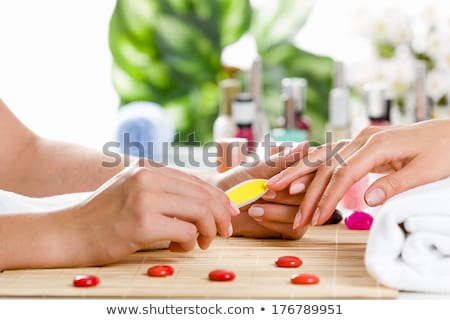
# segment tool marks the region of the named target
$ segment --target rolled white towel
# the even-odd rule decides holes
[[[398,195],[387,201],[375,215],[375,220],[370,232],[365,255],[365,262],[368,272],[382,284],[399,290],[408,291],[442,293],[450,293],[450,177],[442,180],[418,187]]]

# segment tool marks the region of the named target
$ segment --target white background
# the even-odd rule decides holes
[[[113,137],[118,105],[118,98],[112,86],[110,68],[112,59],[108,48],[108,23],[115,4],[114,0],[85,0],[69,1],[47,0],[0,0],[0,97],[24,123],[40,135],[98,147]]]

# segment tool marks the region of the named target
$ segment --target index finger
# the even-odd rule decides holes
[[[340,201],[351,187],[365,176],[371,172],[373,168],[378,167],[391,160],[391,156],[386,152],[386,148],[382,148],[379,143],[366,143],[363,147],[347,159],[345,164],[336,167],[330,180],[319,202],[313,218],[312,220],[314,225],[319,225],[325,222],[331,215]]]

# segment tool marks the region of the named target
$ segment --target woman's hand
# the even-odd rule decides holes
[[[285,189],[295,184],[298,179],[315,172],[314,178],[308,188],[296,217],[295,227],[303,227],[309,224],[319,225],[325,222],[331,215],[338,203],[352,185],[370,172],[386,174],[371,185],[365,192],[365,200],[369,206],[375,206],[383,204],[390,197],[414,187],[444,178],[450,175],[450,120],[431,120],[412,125],[393,127],[369,127],[362,131],[353,141],[342,144],[340,149],[330,158],[326,147],[316,148],[301,161],[272,178],[268,183],[269,188],[275,191]]]
[[[239,212],[231,203],[223,191],[193,176],[174,169],[158,167],[159,168],[137,168],[123,174],[106,188],[100,188],[99,192],[81,204],[64,210],[42,214],[24,214],[1,217],[0,231],[3,235],[0,256],[2,261],[0,267],[5,269],[27,267],[39,268],[46,267],[67,267],[101,265],[116,261],[125,256],[159,241],[170,240],[169,250],[178,251],[187,251],[193,249],[197,242],[201,249],[207,248],[218,233],[226,238],[233,234],[231,217]]]
[[[245,207],[241,208],[241,214],[232,218],[234,233],[235,236],[242,236],[258,238],[275,238],[298,239],[302,237],[306,230],[306,228],[293,229],[293,223],[299,205],[303,198],[303,194],[315,173],[302,177],[296,187],[297,193],[293,195],[289,194],[288,188],[282,189],[275,191],[271,190],[266,193],[263,198]],[[263,178],[267,179],[278,173],[290,165],[296,162],[302,154],[308,151],[308,144],[304,143],[299,145],[289,153],[285,155],[278,154],[271,157],[270,161],[264,162],[262,161],[251,167],[240,166],[218,175],[213,179],[213,183],[225,190],[245,180],[256,178]]]

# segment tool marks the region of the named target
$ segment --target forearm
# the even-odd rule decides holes
[[[64,220],[77,218],[72,214],[67,215],[62,211],[58,212],[37,214],[21,214],[0,216],[0,232],[2,239],[0,242],[0,270],[23,268],[44,268],[74,266],[78,263],[73,259],[72,255],[79,255],[78,259],[82,258],[84,251],[80,249],[87,245],[77,238],[75,233],[67,229],[64,225],[69,225]]]
[[[35,137],[22,152],[20,158],[10,165],[9,171],[10,176],[2,181],[2,188],[8,190],[30,196],[44,196],[75,192],[92,191],[124,167],[123,160],[112,159],[99,151],[85,147],[77,145]]]

